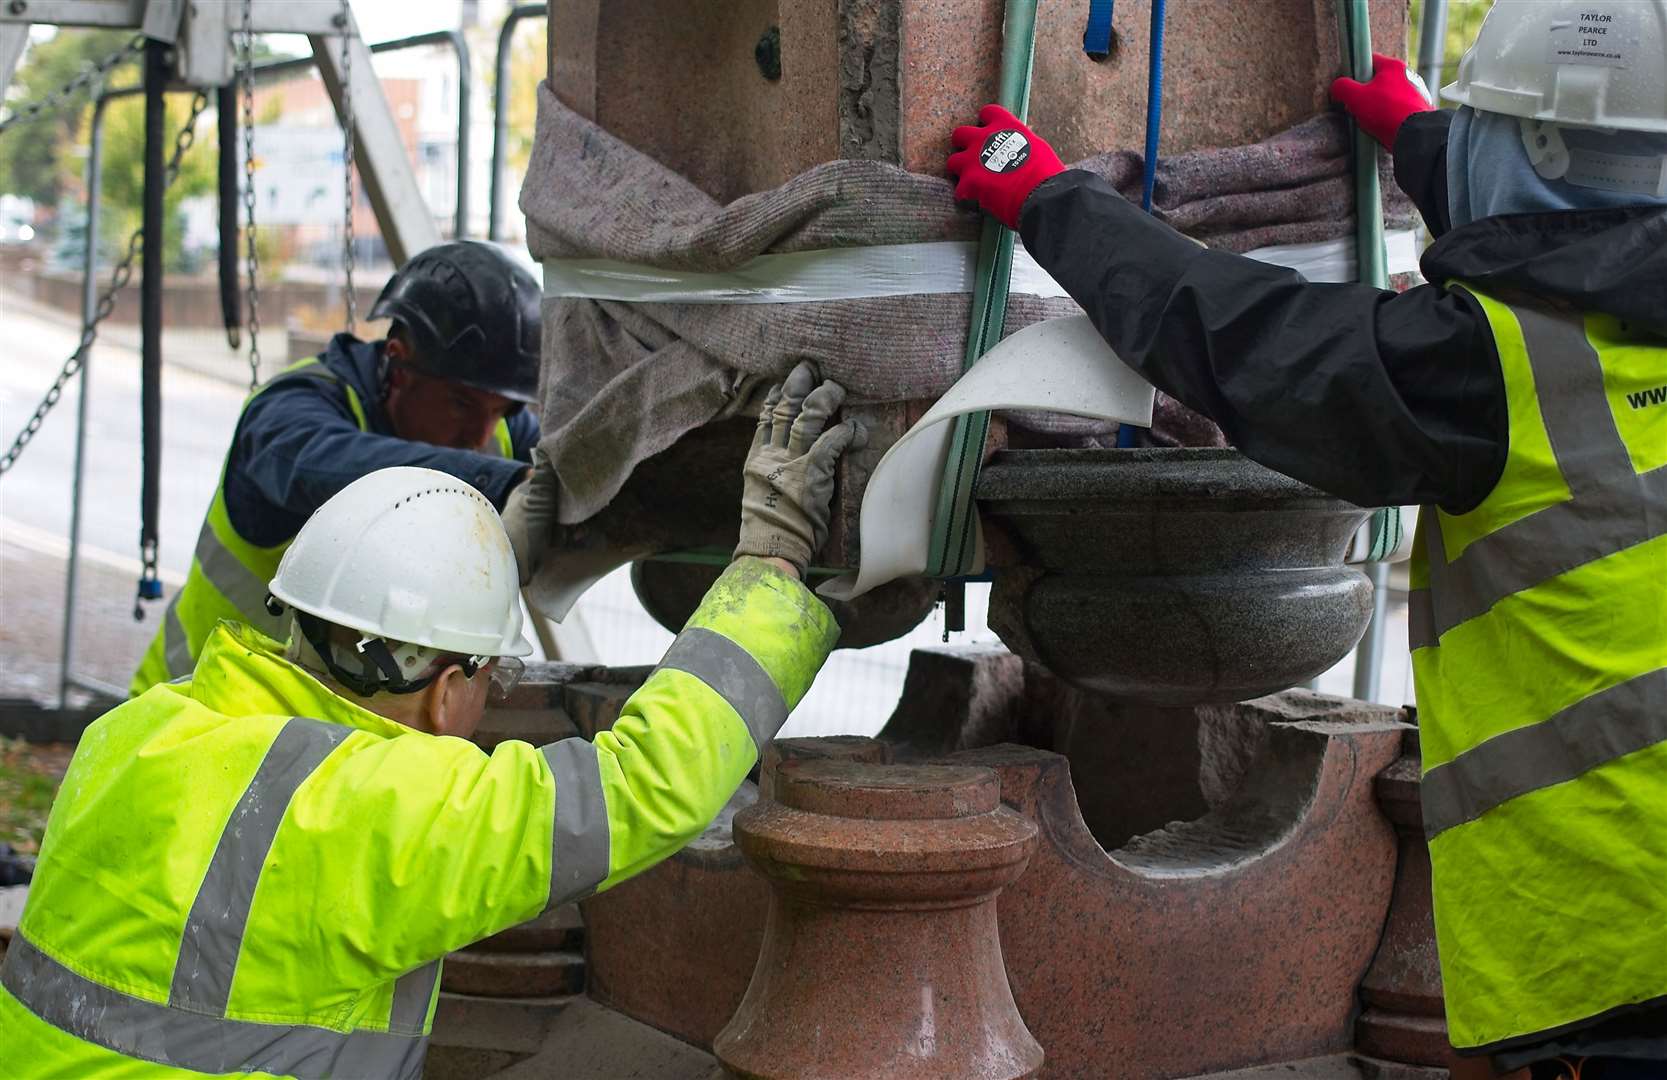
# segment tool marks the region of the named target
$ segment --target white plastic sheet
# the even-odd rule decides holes
[[[1038,322],[1015,332],[983,356],[881,459],[864,491],[860,520],[861,564],[858,571],[826,582],[817,592],[834,599],[852,599],[892,580],[925,572],[938,487],[949,452],[952,419],[985,410],[1036,409],[1150,427],[1156,391],[1116,356],[1085,315]],[[985,556],[982,530],[975,520],[974,573],[983,570]]]
[[[643,303],[718,304],[771,304],[822,302],[905,295],[971,293],[977,258],[977,243],[945,241],[828,249],[757,256],[734,270],[718,272],[683,271],[603,259],[548,259],[543,263],[545,296]],[[1317,243],[1260,248],[1247,253],[1247,257],[1297,270],[1313,282],[1340,282],[1356,280],[1353,237]],[[1015,250],[1011,293],[1056,299],[1068,295],[1022,247]],[[1417,270],[1417,235],[1403,230],[1387,236],[1391,274]]]

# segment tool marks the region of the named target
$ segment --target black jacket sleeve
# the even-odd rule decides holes
[[[1412,200],[1422,216],[1432,236],[1440,236],[1451,230],[1449,195],[1447,146],[1454,113],[1444,110],[1432,110],[1412,115],[1405,121],[1396,137],[1393,153],[1394,171],[1397,184]]]
[[[1427,285],[1400,295],[1361,285],[1310,283],[1293,271],[1201,247],[1130,204],[1101,178],[1083,171],[1067,171],[1041,184],[1023,206],[1020,229],[1027,250],[1084,309],[1117,354],[1157,387],[1215,421],[1239,450],[1262,464],[1363,506],[1434,502],[1455,513],[1473,508],[1491,490],[1503,468],[1506,424],[1503,381],[1485,316],[1470,296]]]
[[[268,547],[292,538],[310,514],[349,483],[377,469],[405,465],[437,469],[472,484],[501,509],[527,465],[522,462],[470,451],[445,448],[359,430],[341,386],[321,379],[293,378],[276,383],[259,394],[243,413],[227,462],[225,488],[228,516],[240,535],[254,543]]]

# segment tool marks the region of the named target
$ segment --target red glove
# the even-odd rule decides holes
[[[1401,60],[1373,53],[1374,71],[1371,82],[1364,84],[1350,78],[1338,78],[1331,86],[1331,96],[1349,112],[1363,129],[1381,144],[1392,149],[1398,132],[1407,118],[1416,113],[1431,111],[1434,107],[1422,79]]]
[[[974,201],[1008,227],[1016,230],[1023,205],[1033,188],[1065,168],[1052,148],[1007,110],[992,103],[979,111],[980,126],[961,126],[954,130],[951,141],[958,152],[948,157],[947,170],[952,178],[960,178],[954,195],[959,201]]]

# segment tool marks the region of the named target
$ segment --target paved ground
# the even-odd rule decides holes
[[[131,617],[137,572],[140,478],[139,355],[133,329],[114,327],[95,344],[87,371],[91,375],[83,495],[83,562],[76,608],[78,669],[123,686],[157,623],[158,606],[143,625]],[[0,499],[0,694],[56,695],[63,605],[78,390],[71,388],[5,478]],[[247,373],[240,374],[221,336],[175,334],[164,339],[171,361],[165,371],[163,422],[165,473],[161,499],[160,562],[165,582],[182,581],[245,390]],[[75,344],[78,327],[64,315],[0,292],[0,317],[6,362],[0,365],[0,429],[8,441],[24,423]],[[193,368],[216,371],[220,377],[201,374]]]

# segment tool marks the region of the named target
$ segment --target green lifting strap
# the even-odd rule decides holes
[[[941,578],[961,576],[969,570],[975,525],[974,488],[982,460],[989,423],[989,413],[979,412],[956,419],[935,510],[926,568],[927,575]],[[988,215],[984,217],[963,371],[970,369],[985,352],[1000,340],[1005,320],[1016,234]],[[1004,19],[1002,61],[998,102],[1022,120],[1027,117],[1033,67],[1037,0],[1007,0]]]
[[[1381,289],[1389,288],[1385,239],[1385,230],[1377,145],[1369,134],[1354,125],[1355,185],[1357,216],[1357,254],[1360,282]],[[1367,0],[1344,0],[1339,6],[1348,37],[1347,50],[1352,77],[1361,82],[1369,82],[1373,74],[1371,31]],[[1383,561],[1400,544],[1403,525],[1401,507],[1376,509],[1371,520],[1371,547],[1367,562]]]

